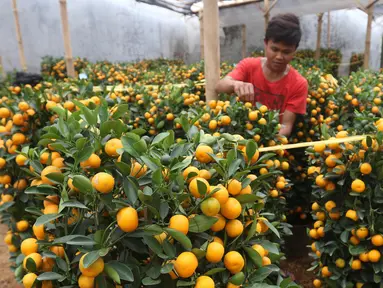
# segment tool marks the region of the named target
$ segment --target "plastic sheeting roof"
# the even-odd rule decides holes
[[[299,15],[303,15],[319,13],[343,9],[353,9],[367,6],[370,0],[279,0],[273,9],[282,11],[294,9],[295,13]],[[136,1],[158,6],[165,8],[184,14],[188,14],[195,13],[204,8],[201,0],[136,0]],[[256,0],[252,1],[246,0],[217,0],[220,2],[220,6],[223,8],[230,4],[237,5],[262,5],[263,0]],[[374,14],[379,16],[383,14],[383,0],[379,0],[375,5]],[[270,0],[270,6],[274,0]]]

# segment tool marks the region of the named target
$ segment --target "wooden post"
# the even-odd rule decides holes
[[[369,4],[367,12],[368,12],[368,17],[367,28],[365,45],[364,60],[363,68],[366,69],[370,68],[369,67],[370,54],[371,42],[372,22],[373,18],[374,2],[373,0],[369,0]]]
[[[319,60],[320,56],[321,40],[322,29],[323,17],[323,13],[320,13],[318,16],[318,22],[317,39],[316,50],[315,55],[315,59],[318,60]]]
[[[331,45],[331,15],[329,10],[328,14],[327,29],[328,27],[327,36],[327,48],[329,49]]]
[[[246,58],[247,54],[247,41],[246,26],[244,23],[242,26],[242,31],[241,29],[242,33],[242,58]]]
[[[0,56],[0,74],[3,79],[7,78],[6,77],[6,73],[3,65],[2,59],[2,56]]]
[[[17,4],[16,0],[12,0],[13,10],[14,17],[16,29],[16,34],[18,45],[19,55],[21,67],[22,67],[23,71],[26,71],[27,69],[26,61],[25,57],[23,44],[22,40],[21,31],[19,20],[17,5]]]
[[[215,87],[220,78],[220,52],[219,23],[219,19],[218,0],[203,0],[204,10],[204,15],[209,15],[203,20],[204,28],[204,46],[205,68],[205,74],[206,84],[205,89],[206,101],[215,100],[219,98],[215,90]]]
[[[202,9],[199,13],[200,32],[200,60],[203,60],[204,58],[204,30],[203,11]]]
[[[67,74],[70,77],[75,77],[74,63],[73,62],[72,51],[70,35],[68,21],[67,5],[66,0],[59,0],[60,4],[60,8],[62,24],[63,35],[64,41],[65,55]]]
[[[265,31],[266,31],[269,21],[270,16],[269,5],[269,0],[264,0],[264,9],[265,13],[264,11],[265,25]]]

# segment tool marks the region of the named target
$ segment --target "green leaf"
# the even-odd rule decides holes
[[[263,247],[271,253],[275,254],[279,254],[279,252],[278,248],[276,244],[268,240],[261,240],[260,243]]]
[[[267,220],[263,220],[263,221],[270,229],[278,238],[281,238],[279,233],[277,229],[274,226],[274,225]]]
[[[240,195],[235,198],[242,204],[251,203],[255,203],[257,200],[262,199],[254,194],[242,194],[244,195]]]
[[[89,246],[94,245],[97,243],[95,241],[87,236],[81,235],[67,235],[69,236],[65,236],[58,238],[56,238],[53,242],[53,244],[65,244],[70,245]]]
[[[251,161],[252,158],[255,154],[257,149],[257,145],[255,141],[253,140],[248,140],[246,146],[246,155],[248,159],[248,161]]]
[[[119,104],[116,111],[113,113],[112,118],[114,119],[118,119],[122,117],[125,113],[129,112],[130,106],[129,108],[129,104]]]
[[[205,183],[201,181],[197,178],[196,177],[197,181],[196,181],[197,183],[198,191],[201,196],[204,196],[207,192],[207,187]]]
[[[57,214],[53,213],[55,214],[49,214],[43,215],[36,219],[36,221],[34,225],[38,226],[43,225],[50,222],[63,216],[63,214]]]
[[[36,264],[34,260],[32,258],[28,258],[26,262],[26,267],[28,271],[32,272],[36,272],[37,270]]]
[[[161,218],[161,219],[165,219],[167,216],[169,212],[169,204],[166,202],[161,202],[160,206],[159,211]]]
[[[131,268],[125,264],[117,261],[111,261],[107,263],[110,266],[118,273],[120,279],[126,281],[132,282],[134,281],[134,277]]]
[[[191,157],[187,157],[181,162],[179,162],[172,167],[171,170],[172,171],[178,170],[182,170],[189,166],[191,164],[192,160],[192,158]]]
[[[161,283],[161,279],[153,279],[149,277],[145,277],[142,281],[142,284],[146,286],[156,285]]]
[[[54,193],[55,193],[56,188],[52,186],[44,184],[41,185],[37,186],[32,186],[28,187],[25,191],[26,194],[45,195],[50,195]]]
[[[236,171],[237,171],[239,167],[242,162],[240,159],[235,159],[230,165],[228,171],[228,177],[232,177]]]
[[[154,237],[150,236],[144,236],[144,241],[149,247],[152,251],[158,255],[158,254],[162,254],[163,252],[162,246],[160,244]]]
[[[129,176],[131,171],[131,169],[130,165],[127,164],[123,162],[115,162],[115,164],[120,172],[121,172],[121,174],[125,176]]]
[[[85,209],[89,209],[89,208],[80,202],[76,200],[68,200],[70,201],[66,201],[60,204],[60,210],[61,210],[66,207],[72,207]]]
[[[85,268],[87,268],[89,267],[96,261],[100,258],[99,251],[93,251],[86,254],[83,260],[83,264]]]
[[[41,274],[37,277],[37,280],[42,281],[51,280],[51,281],[63,279],[63,277],[67,277],[66,276],[53,272],[45,272]]]
[[[178,280],[177,283],[177,287],[184,287],[193,286],[195,285],[195,281],[190,281]]]
[[[170,273],[173,269],[174,265],[173,263],[169,263],[165,264],[163,267],[162,265],[160,272],[161,270],[161,274],[166,274]]]
[[[140,154],[138,155],[141,155],[147,151],[147,144],[145,140],[144,139],[140,139],[140,140],[133,144],[133,148]]]
[[[161,133],[157,135],[156,135],[151,144],[154,145],[159,143],[169,136],[171,134],[168,132],[165,132]]]
[[[193,255],[194,253],[198,260],[199,260],[203,259],[206,255],[206,251],[205,251],[201,249],[195,248],[193,248],[192,251]]]
[[[192,244],[190,240],[187,236],[180,232],[174,229],[168,228],[164,228],[164,229],[167,233],[181,244],[186,250],[190,251],[192,247]]]
[[[205,216],[206,215],[197,215],[189,220],[189,232],[195,233],[199,233],[204,232],[211,228],[218,220],[218,218]]]
[[[144,227],[144,231],[146,231],[152,233],[154,235],[158,235],[162,233],[163,231],[163,229],[159,226],[155,224],[151,224],[153,225],[148,225]]]
[[[104,271],[112,280],[118,284],[121,284],[120,278],[118,273],[117,272],[111,265],[107,264],[105,264],[104,267]]]
[[[246,251],[250,258],[253,263],[259,268],[263,266],[262,263],[262,258],[260,254],[255,250],[251,248],[247,247],[244,247],[245,252]]]
[[[226,270],[226,268],[214,268],[210,270],[203,274],[206,276],[210,276],[215,274],[220,273]]]
[[[155,185],[159,185],[161,184],[163,180],[162,175],[162,173],[161,169],[157,169],[152,175],[152,180]]]
[[[6,202],[1,205],[0,206],[0,212],[2,212],[13,206],[15,203],[14,201],[8,201],[10,202]]]
[[[93,191],[93,187],[91,181],[86,177],[82,175],[76,175],[72,178],[73,180],[73,184],[80,192],[85,193],[89,193]]]
[[[54,172],[56,173],[50,173],[46,175],[47,178],[53,182],[58,184],[62,184],[64,181],[65,177],[62,173],[58,173]]]
[[[262,267],[256,270],[256,272],[252,275],[250,279],[250,283],[259,282],[261,282],[265,280],[271,273],[275,272],[279,272],[281,270],[275,265],[267,265],[269,266]],[[254,284],[252,287],[256,288],[258,284]],[[278,287],[277,285],[276,287]]]
[[[146,165],[147,166],[148,166],[151,171],[155,171],[160,168],[159,167],[155,162],[155,159],[150,157],[144,156],[141,157],[141,158]]]
[[[136,202],[138,198],[138,193],[137,195],[138,187],[135,182],[137,181],[132,177],[128,177],[123,179],[123,189],[127,198],[129,203],[130,203],[133,207]]]
[[[83,106],[82,108],[81,106],[81,111],[82,111],[85,118],[89,125],[93,125],[93,126],[97,124],[97,114],[98,114],[96,110],[91,110],[85,106]]]
[[[26,207],[25,210],[25,212],[29,213],[33,215],[35,215],[39,217],[39,216],[43,215],[43,213],[39,208],[35,207]],[[0,205],[0,213],[1,211],[2,205],[1,207]]]
[[[175,246],[170,243],[167,239],[165,239],[162,244],[164,251],[169,257],[170,258],[174,258],[176,255],[176,251]]]

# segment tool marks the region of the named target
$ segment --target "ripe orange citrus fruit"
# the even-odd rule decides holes
[[[218,221],[211,226],[210,228],[213,232],[217,232],[221,231],[225,228],[226,224],[226,220],[225,217],[224,217],[220,214],[219,214],[214,217],[218,218]]]
[[[215,198],[211,197],[207,199],[206,199],[202,202],[200,207],[203,214],[207,216],[215,216],[219,213],[220,209],[220,204],[218,200]]]
[[[87,268],[84,267],[84,258],[85,258],[87,254],[84,254],[81,258],[80,257],[79,268],[81,272],[84,276],[93,277],[95,277],[99,275],[104,269],[104,262],[102,258],[100,257],[93,263]]]
[[[199,177],[195,177],[189,184],[189,190],[192,195],[196,198],[201,198],[202,196],[201,194],[203,190],[199,190],[201,189],[198,187],[198,185],[202,185],[203,188],[203,184],[206,188],[206,194],[209,193],[210,189],[210,185],[209,185],[208,181],[203,178]],[[200,184],[198,184],[199,182]]]
[[[217,263],[221,261],[224,255],[224,249],[223,245],[217,242],[210,242],[212,243],[208,244],[206,252],[206,259],[211,263]]]
[[[358,179],[357,179],[353,181],[351,187],[352,191],[360,193],[364,192],[366,188],[365,184],[362,180]]]
[[[27,256],[38,251],[38,248],[37,239],[33,238],[28,238],[24,240],[23,240],[20,247],[21,253]]]
[[[226,224],[226,225],[225,229],[228,236],[232,238],[234,238],[242,234],[244,229],[242,222],[236,219],[232,219],[234,220],[229,220]]]
[[[221,205],[221,213],[225,218],[229,219],[233,219],[238,218],[242,211],[242,207],[240,203],[237,199],[230,197],[227,202],[223,205]]]
[[[231,274],[236,274],[243,270],[244,264],[244,260],[242,256],[239,252],[235,251],[231,251],[227,253],[224,258],[224,266],[229,270]]]
[[[119,155],[118,151],[116,150],[123,148],[122,140],[115,138],[108,140],[105,145],[105,150],[106,154],[112,157],[118,157]]]
[[[120,209],[117,214],[117,224],[122,231],[130,233],[136,230],[139,224],[138,216],[137,212],[134,208],[130,207],[125,207],[121,209]]]
[[[208,276],[199,276],[196,281],[196,283],[195,288],[213,288],[215,287],[215,283],[214,283],[213,279]]]
[[[178,275],[183,278],[187,278],[193,275],[195,271],[198,266],[198,260],[196,256],[193,253],[189,252],[182,252],[177,258],[174,264],[174,267]]]
[[[186,216],[182,215],[175,215],[171,217],[169,223],[169,228],[174,229],[181,232],[186,235],[188,233],[189,229],[189,220]]]
[[[61,170],[58,168],[54,166],[48,166],[44,168],[41,173],[41,179],[43,183],[43,184],[54,185],[54,184],[51,180],[47,178],[47,174],[48,175],[52,173],[60,173],[61,175]]]
[[[211,156],[207,153],[213,154],[214,153],[212,148],[210,146],[204,145],[199,145],[196,150],[195,154],[197,161],[199,161],[201,163],[209,163],[213,160]]]
[[[113,176],[107,173],[103,172],[98,172],[92,179],[92,186],[99,192],[105,194],[112,192],[113,189],[115,184],[115,181]]]

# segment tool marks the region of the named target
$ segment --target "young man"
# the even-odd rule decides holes
[[[306,99],[308,95],[308,85],[306,79],[303,77],[293,68],[289,64],[293,58],[301,39],[301,33],[300,22],[297,16],[290,14],[281,14],[272,18],[268,25],[264,41],[265,51],[266,57],[252,58],[247,58],[241,61],[232,72],[218,82],[216,86],[217,93],[236,93],[242,101],[254,103],[259,102],[271,109],[280,111],[280,119],[282,126],[280,133],[281,135],[290,136],[297,114],[305,114],[306,110]]]

